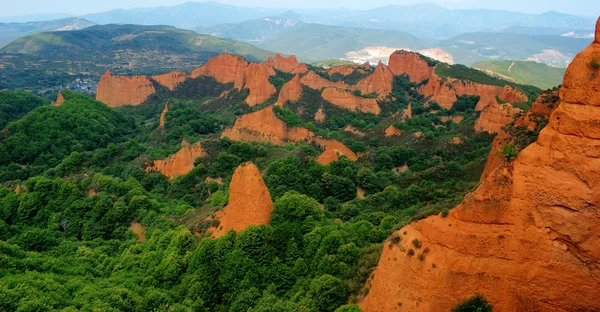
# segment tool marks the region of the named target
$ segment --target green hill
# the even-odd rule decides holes
[[[219,39],[211,36],[203,36],[190,31],[167,26],[106,25],[104,26],[93,26],[82,30],[38,33],[17,39],[0,49],[0,89],[33,86],[40,88],[49,87],[84,77],[96,79],[108,69],[118,74],[154,74],[172,71],[189,71],[204,64],[207,60],[221,53],[231,53],[241,55],[252,62],[266,60],[272,53],[249,44],[232,40]]]
[[[52,21],[46,21],[22,23],[0,23],[0,47],[20,37],[34,33],[52,31],[65,31],[83,29],[95,24],[82,18],[66,18]]]
[[[249,20],[236,24],[224,24],[211,27],[205,27],[201,26],[193,28],[193,30],[200,34],[204,34],[222,38],[228,38],[253,43],[261,42],[274,35],[285,32],[302,25],[302,22],[291,18],[285,18],[276,17],[272,18],[265,18]]]
[[[479,32],[475,33],[467,33],[456,36],[450,39],[438,42],[442,48],[447,49],[454,55],[454,59],[456,63],[465,64],[472,64],[476,62],[490,59],[501,60],[528,60],[535,61],[557,66],[566,67],[577,53],[590,44],[591,39],[584,39],[572,38],[554,35],[530,35],[507,33],[496,33]]]
[[[348,52],[357,51],[369,46],[383,46],[396,48],[403,47],[413,49],[422,49],[434,47],[434,44],[417,38],[405,32],[390,30],[371,29],[331,26],[316,24],[304,24],[289,31],[274,36],[262,42],[259,46],[267,50],[276,51],[287,54],[293,54],[305,59],[314,61],[328,59],[344,58]]]
[[[560,85],[566,69],[564,68],[548,66],[548,65],[530,61],[481,61],[470,66],[496,77],[522,84],[532,85],[542,89],[548,89]]]

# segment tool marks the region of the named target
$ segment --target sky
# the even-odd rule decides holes
[[[434,3],[450,9],[480,8],[507,10],[528,13],[542,13],[551,10],[566,13],[589,16],[600,16],[600,0],[484,0],[372,0],[283,0],[220,0],[217,2],[243,6],[258,6],[274,8],[338,8],[343,7],[353,9],[367,9],[392,4],[399,5],[421,3]],[[180,4],[191,0],[60,0],[3,0],[1,17],[37,14],[64,13],[75,15],[80,15],[122,8],[169,6]]]

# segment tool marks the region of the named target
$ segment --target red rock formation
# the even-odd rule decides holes
[[[401,50],[392,54],[389,59],[388,65],[391,71],[396,75],[407,74],[412,82],[419,83],[426,79],[429,79],[433,74],[433,66],[429,66],[427,62],[418,54]]]
[[[330,163],[339,159],[339,156],[345,156],[349,159],[355,161],[358,159],[358,156],[351,150],[342,143],[336,140],[319,138],[316,138],[315,141],[317,144],[325,149],[323,153],[317,158],[317,162],[323,165],[326,165]]]
[[[323,107],[320,107],[315,114],[314,119],[316,121],[323,122],[326,118],[326,114],[324,112]]]
[[[481,113],[481,114],[475,125],[475,129],[478,131],[486,131],[490,133],[500,133],[503,127],[509,124],[515,120],[515,115],[523,111],[514,107],[510,104],[499,104],[494,100],[491,104],[486,107]]]
[[[551,114],[556,108],[558,104],[559,94],[558,88],[554,90],[546,91],[539,96],[528,111],[527,115],[521,117],[516,120],[515,126],[525,126],[532,130],[536,129],[538,125],[537,121],[542,120],[548,120]]]
[[[403,112],[402,120],[404,121],[408,119],[412,119],[412,103],[409,103],[407,107]]]
[[[397,136],[401,135],[404,132],[391,124],[389,127],[385,129],[384,134],[386,137]]]
[[[333,67],[328,70],[328,74],[330,75],[339,74],[343,76],[347,76],[353,74],[357,69],[356,67],[348,65],[343,65],[339,66]]]
[[[137,236],[138,241],[143,242],[145,241],[145,235],[146,231],[143,227],[139,222],[132,221],[132,222],[128,228],[130,230]]]
[[[315,135],[307,129],[298,127],[288,127],[285,122],[280,119],[274,114],[272,105],[261,110],[238,117],[233,127],[224,131],[221,137],[226,137],[232,140],[250,142],[269,142],[280,145],[290,142],[310,141]]]
[[[548,121],[551,114],[556,108],[558,104],[558,90],[553,90],[542,93],[540,96],[533,104],[527,114],[520,117],[514,122],[516,127],[524,126],[532,130],[536,129],[539,123],[546,122]],[[481,177],[481,181],[485,180],[495,169],[505,163],[505,159],[498,152],[502,150],[503,146],[512,142],[514,138],[502,129],[494,139],[491,151],[489,155],[483,172]]]
[[[336,82],[332,82],[320,76],[313,71],[309,71],[306,75],[301,78],[301,83],[311,88],[316,90],[320,90],[327,87],[335,87],[343,89],[350,89],[351,86],[342,81]]]
[[[54,104],[56,106],[58,106],[64,103],[65,101],[65,99],[61,92],[59,92],[57,96],[56,100]]]
[[[269,66],[265,63],[251,63],[248,67],[245,73],[245,83],[244,87],[249,89],[250,91],[246,101],[247,105],[254,106],[260,104],[266,101],[277,92],[276,88],[270,83],[268,79],[270,75]]]
[[[278,52],[275,56],[275,58],[271,57],[268,58],[268,64],[274,68],[281,71],[294,74],[302,74],[307,72],[308,68],[306,64],[299,64],[295,56],[289,56],[288,58],[282,57]]]
[[[149,95],[155,94],[155,89],[148,77],[144,76],[118,76],[114,75],[108,70],[101,78],[98,85],[96,99],[104,103],[110,107],[120,107],[126,105],[138,105],[146,101]]]
[[[561,102],[550,118],[548,126],[542,130],[536,142],[523,150],[512,164],[499,167],[486,179],[474,193],[466,196],[464,201],[445,218],[441,216],[430,217],[407,226],[394,235],[401,237],[400,242],[388,241],[385,246],[368,295],[360,305],[365,312],[382,311],[447,311],[462,301],[478,293],[483,293],[497,311],[595,311],[600,310],[600,232],[599,208],[600,204],[600,76],[598,70],[588,64],[594,59],[600,59],[600,25],[599,21],[596,41],[578,55],[567,69],[560,94]],[[424,253],[426,247],[428,251],[422,258],[407,255],[408,249],[415,249],[416,254]],[[412,245],[413,239],[418,239],[422,247],[418,249]]]
[[[322,97],[326,100],[337,106],[350,110],[363,112],[376,114],[377,116],[380,112],[380,108],[378,104],[376,99],[370,98],[366,98],[359,96],[354,95],[352,92],[344,90],[337,88],[326,88],[322,93]]]
[[[477,105],[476,110],[482,110],[491,103],[496,101],[496,96],[503,101],[515,103],[520,102],[525,102],[529,99],[523,93],[509,86],[501,87],[481,84],[468,81],[463,81],[451,78],[442,78],[434,74],[430,79],[428,83],[420,88],[419,92],[425,96],[429,96],[441,106],[447,109],[451,109],[457,99],[457,96],[468,95],[476,95],[480,96],[480,100]]]
[[[203,66],[191,72],[190,77],[195,78],[202,76],[212,77],[217,81],[223,83],[234,83],[234,87],[240,89],[244,87],[245,76],[246,70],[249,65],[247,61],[241,56],[229,54],[222,54],[211,59]]]
[[[162,112],[161,113],[159,120],[159,127],[160,129],[164,129],[165,120],[165,116],[169,109],[168,108],[168,102],[167,102]]]
[[[268,190],[257,167],[253,163],[249,162],[241,165],[235,170],[230,185],[229,203],[226,207],[216,213],[214,219],[219,220],[219,227],[210,229],[212,238],[217,238],[222,236],[232,229],[238,232],[242,231],[250,226],[264,225],[270,223],[270,217],[273,210],[273,203]]]
[[[281,88],[278,99],[277,104],[284,105],[288,101],[298,101],[302,94],[302,86],[300,82],[300,76],[296,75],[293,79],[288,82]]]
[[[382,97],[386,97],[391,93],[394,76],[391,70],[387,66],[380,62],[379,64],[373,73],[367,77],[363,79],[356,84],[354,88],[360,90],[364,94],[368,94],[375,93]]]
[[[181,83],[186,80],[189,76],[189,74],[182,72],[172,72],[164,74],[150,77],[161,85],[166,87],[171,91],[175,89],[177,85]]]
[[[160,172],[170,178],[177,176],[184,175],[190,172],[194,167],[194,163],[197,158],[206,156],[205,152],[202,148],[199,142],[192,145],[190,145],[187,141],[183,140],[181,149],[175,154],[165,159],[155,160],[153,167],[148,168],[148,170],[155,170]]]

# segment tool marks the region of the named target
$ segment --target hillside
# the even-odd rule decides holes
[[[479,32],[477,33],[468,33],[459,35],[444,41],[440,41],[439,44],[442,48],[447,49],[455,56],[455,62],[462,64],[470,64],[487,59],[535,61],[555,66],[566,67],[575,55],[589,44],[592,39],[584,39],[574,38],[552,35],[527,35],[507,33],[489,33]],[[466,51],[472,55],[464,55],[461,53],[452,53],[456,49]]]
[[[344,58],[348,57],[348,53],[354,52],[359,53],[366,47],[388,47],[392,50],[398,48],[409,48],[415,50],[431,48],[435,46],[434,44],[417,38],[407,33],[398,31],[330,26],[318,24],[305,24],[294,28],[284,33],[273,36],[259,44],[260,47],[268,50],[277,51],[286,54],[292,54],[308,60],[319,60],[335,58]]]
[[[0,47],[20,37],[31,34],[41,32],[77,30],[92,26],[94,23],[88,21],[80,18],[65,18],[67,19],[62,19],[50,21],[20,23],[0,23]]]
[[[224,24],[211,27],[204,27],[202,26],[191,28],[199,34],[204,34],[222,38],[226,38],[253,43],[259,43],[277,34],[285,32],[300,26],[303,22],[290,18],[266,17],[264,18],[246,21],[236,24]]]
[[[554,67],[530,61],[484,61],[475,63],[471,67],[485,72],[493,76],[521,84],[532,85],[542,89],[549,89],[560,85],[565,72],[565,68]]]
[[[454,207],[478,185],[496,132],[510,125],[521,112],[513,104],[532,104],[520,85],[510,84],[467,67],[445,65],[449,71],[442,82],[435,68],[443,64],[415,53],[400,51],[388,56],[388,66],[344,65],[325,69],[298,63],[295,57],[276,56],[255,64],[238,55],[222,54],[189,71],[154,75],[119,75],[109,71],[102,75],[95,100],[69,91],[62,92],[54,104],[11,113],[0,136],[0,247],[4,251],[0,277],[1,309],[10,311],[41,305],[51,310],[82,309],[149,311],[159,306],[165,310],[232,311],[357,311],[357,304],[368,292],[365,287],[380,257],[384,242],[395,229]],[[522,143],[534,140],[548,118],[535,118],[533,131],[522,131]],[[22,93],[7,93],[3,103],[20,104]],[[443,95],[434,88],[444,86]]]
[[[44,32],[20,38],[4,46],[0,51],[0,89],[29,87],[46,88],[70,82],[76,78],[87,78],[98,79],[108,68],[117,73],[138,73],[151,74],[193,69],[201,65],[211,58],[221,53],[236,53],[254,61],[265,60],[271,53],[246,43],[199,35],[191,31],[165,26],[107,25],[90,27],[82,30],[58,32]]]

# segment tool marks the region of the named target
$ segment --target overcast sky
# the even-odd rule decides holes
[[[600,0],[488,0],[484,1],[480,0],[378,0],[281,0],[274,1],[270,0],[220,0],[217,2],[243,6],[259,6],[275,8],[336,8],[343,7],[355,9],[365,9],[392,4],[434,3],[450,9],[465,8],[477,8],[498,9],[530,13],[540,13],[552,10],[566,13],[590,16],[600,16]],[[11,16],[52,13],[66,13],[76,15],[80,15],[120,8],[168,6],[189,2],[188,0],[56,0],[2,0],[0,16],[4,17]]]

